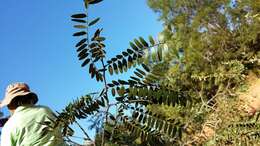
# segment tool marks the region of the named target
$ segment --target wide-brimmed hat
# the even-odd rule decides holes
[[[10,104],[14,98],[18,97],[29,98],[33,98],[33,103],[36,104],[38,100],[38,98],[36,94],[30,91],[30,90],[29,86],[25,83],[14,83],[9,85],[8,85],[6,89],[5,97],[3,99],[0,103],[0,108],[4,107],[5,106]],[[31,96],[26,96],[26,95],[30,95]]]

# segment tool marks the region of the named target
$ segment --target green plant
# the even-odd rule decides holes
[[[105,140],[113,141],[116,136],[115,134],[118,127],[125,127],[131,134],[141,138],[141,141],[150,141],[161,143],[169,142],[174,143],[181,139],[183,124],[177,119],[167,119],[159,114],[155,114],[145,107],[149,105],[163,105],[174,106],[176,105],[187,106],[190,100],[189,96],[184,93],[172,90],[166,86],[161,85],[158,81],[161,77],[156,70],[153,65],[145,65],[145,52],[151,48],[160,46],[164,42],[156,42],[151,36],[148,41],[141,37],[130,42],[130,48],[127,49],[120,54],[110,59],[105,58],[107,49],[104,42],[106,38],[102,34],[103,29],[97,29],[93,35],[90,35],[89,28],[99,22],[100,18],[97,18],[91,21],[88,20],[88,10],[89,6],[96,4],[103,0],[96,0],[90,1],[86,0],[84,1],[86,12],[72,15],[72,21],[77,23],[73,26],[79,30],[72,35],[80,39],[79,42],[74,46],[77,48],[78,58],[82,62],[81,66],[89,69],[90,76],[98,82],[102,82],[104,86],[103,90],[101,92],[86,96],[78,99],[69,104],[61,113],[58,113],[57,119],[52,128],[63,126],[63,133],[68,142],[75,143],[68,137],[72,136],[70,125],[76,123],[81,128],[85,135],[84,139],[89,139],[87,132],[78,123],[77,120],[84,119],[90,116],[99,117],[102,122],[99,126],[101,130],[97,132],[101,137],[101,146],[105,145]],[[114,80],[108,83],[107,78],[108,73],[111,75],[121,74],[134,67],[135,68],[134,75],[127,80]],[[109,138],[106,138],[106,125],[111,126],[111,134],[109,134]],[[111,108],[116,106],[116,113],[111,113]],[[158,58],[161,58],[161,54],[158,52]],[[111,92],[112,97],[109,97],[109,92]]]
[[[259,10],[260,2],[250,1],[239,1],[221,0],[217,1],[201,0],[148,0],[149,6],[161,15],[160,19],[164,22],[165,28],[161,34],[163,38],[160,42],[156,42],[151,36],[148,41],[141,37],[130,42],[130,48],[110,59],[105,58],[107,49],[104,42],[106,38],[102,34],[103,29],[97,29],[94,34],[90,35],[88,29],[100,21],[100,17],[88,22],[88,7],[103,0],[84,0],[86,13],[72,15],[72,21],[78,22],[74,27],[80,30],[72,35],[81,39],[76,45],[78,57],[82,62],[82,67],[87,67],[91,77],[104,84],[104,88],[100,92],[83,97],[71,103],[58,115],[53,128],[62,125],[64,135],[70,143],[71,130],[69,126],[78,120],[94,116],[98,122],[94,123],[93,127],[97,126],[97,140],[102,146],[106,144],[114,145],[118,144],[139,145],[186,145],[190,144],[197,145],[230,145],[257,144],[259,132],[257,120],[253,122],[239,110],[238,93],[243,90],[246,85],[245,80],[250,71],[259,74],[260,29]],[[119,79],[108,82],[107,75],[115,75],[124,73],[135,67],[133,76],[126,80]],[[152,48],[156,48],[155,53],[150,57],[146,55]],[[86,130],[79,125],[85,134],[85,139],[89,139]],[[112,107],[116,107],[116,113],[111,113]],[[245,129],[241,132],[241,126]],[[133,140],[128,143],[127,139]]]
[[[156,12],[160,14],[160,18],[164,23],[165,27],[162,33],[165,42],[169,48],[168,61],[170,65],[173,59],[178,58],[178,50],[183,48],[184,56],[181,61],[184,63],[184,70],[180,68],[180,64],[173,66],[169,66],[164,78],[159,81],[165,85],[169,86],[173,89],[187,92],[191,97],[193,101],[193,110],[184,111],[185,109],[180,112],[165,110],[165,114],[170,116],[171,112],[173,116],[182,112],[186,114],[195,116],[184,116],[184,122],[190,122],[191,130],[191,136],[184,137],[183,141],[187,143],[194,143],[204,145],[225,145],[214,140],[217,137],[231,137],[237,139],[236,135],[226,131],[227,127],[235,123],[245,123],[249,122],[248,116],[243,115],[243,111],[237,109],[244,103],[239,103],[239,93],[245,90],[247,85],[246,81],[251,72],[259,75],[259,54],[260,50],[259,13],[259,2],[254,1],[224,0],[213,1],[203,0],[148,0],[148,5]],[[239,137],[237,141],[232,141],[232,145],[239,145]],[[209,133],[208,136],[204,129],[212,129]],[[233,130],[237,128],[231,126]],[[163,106],[162,109],[168,109]],[[153,109],[158,107],[150,107]],[[254,142],[250,140],[246,142]],[[230,134],[227,136],[226,132]]]

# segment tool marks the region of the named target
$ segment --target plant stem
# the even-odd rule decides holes
[[[87,133],[80,124],[76,121],[75,122],[83,132],[87,138],[89,141],[90,139],[90,138],[88,134]]]
[[[105,121],[104,119],[103,126],[102,141],[102,146],[105,146],[105,124],[108,120],[108,112],[110,107],[109,103],[108,94],[108,88],[106,78],[106,66],[105,66],[103,58],[102,57],[101,61],[103,69],[103,81],[104,79],[105,93],[104,91],[107,101],[107,109],[105,115],[106,113]]]

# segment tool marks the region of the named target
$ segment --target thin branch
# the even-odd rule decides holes
[[[154,103],[149,100],[144,100],[140,99],[142,100],[128,100],[123,102],[126,103],[131,103],[142,102],[146,102],[151,104]],[[115,106],[119,104],[122,104],[122,102],[118,101],[120,102],[117,102],[109,104],[110,108],[112,106]],[[103,112],[105,112],[104,110]]]
[[[65,138],[67,139],[63,140],[73,144],[77,146],[84,146],[84,145],[79,144],[73,141],[68,137]]]
[[[87,35],[86,33],[87,37],[87,43],[89,46],[89,41],[90,43],[89,38],[89,27],[86,27]],[[88,7],[86,7],[85,11],[86,9],[86,16],[87,14],[86,19],[87,19],[86,22],[87,20],[87,25],[89,25],[89,18],[88,11]],[[88,1],[85,1],[85,3],[88,3]],[[87,5],[89,4],[84,4]]]
[[[108,94],[108,88],[106,78],[106,66],[105,66],[103,58],[102,57],[101,61],[103,69],[103,77],[105,89],[105,95],[107,98],[107,109],[105,115],[106,113],[105,121],[103,122],[103,126],[102,141],[102,146],[105,146],[105,128],[104,124],[108,121],[108,112],[110,107],[109,103]]]
[[[149,100],[128,100],[124,102],[129,103],[141,102],[144,102],[153,103]]]
[[[80,124],[76,121],[75,122],[79,127],[85,135],[89,141],[90,140],[91,140],[88,134],[87,133]]]

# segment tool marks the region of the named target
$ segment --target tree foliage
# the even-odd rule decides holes
[[[221,0],[217,1],[201,0],[148,0],[148,5],[156,12],[160,14],[160,18],[164,23],[165,28],[161,34],[168,48],[168,55],[165,60],[170,65],[166,68],[164,78],[159,81],[163,84],[167,85],[178,91],[186,91],[193,100],[194,104],[192,110],[175,109],[166,107],[149,107],[153,110],[160,108],[165,111],[164,114],[170,117],[182,114],[184,114],[183,120],[190,123],[187,130],[188,134],[184,139],[185,143],[205,144],[218,145],[223,145],[227,144],[236,145],[242,144],[241,136],[249,137],[248,143],[257,143],[255,138],[250,139],[252,133],[258,133],[258,129],[254,128],[254,132],[249,129],[245,128],[247,131],[239,134],[230,132],[228,129],[237,130],[237,127],[243,127],[250,121],[240,108],[241,104],[240,100],[239,93],[247,89],[247,78],[250,74],[250,72],[254,72],[254,74],[259,75],[260,64],[259,60],[260,56],[260,31],[259,27],[260,20],[259,14],[260,7],[259,2],[255,1]],[[183,50],[184,56],[180,58],[179,49]],[[226,139],[230,138],[233,140],[221,141],[222,138]],[[244,123],[242,124],[234,124],[239,126],[230,126],[235,123]],[[172,62],[176,65],[171,66]]]
[[[101,146],[106,144],[153,145],[225,145],[250,144],[259,142],[258,118],[251,118],[244,116],[239,108],[239,92],[246,89],[246,76],[251,72],[259,75],[260,25],[260,4],[256,1],[240,1],[220,0],[216,1],[206,0],[148,0],[148,5],[156,12],[160,14],[160,20],[164,22],[165,27],[160,36],[159,43],[151,36],[147,39],[139,37],[130,42],[128,48],[111,58],[106,59],[106,51],[110,51],[105,44],[106,39],[102,34],[103,28],[96,29],[93,34],[89,34],[89,29],[100,21],[100,17],[89,21],[88,16],[88,7],[98,3],[103,0],[84,0],[86,11],[82,13],[72,15],[71,20],[76,23],[74,27],[78,30],[72,35],[79,39],[75,46],[78,53],[78,58],[81,62],[81,66],[89,70],[89,75],[98,82],[103,83],[103,88],[99,93],[88,95],[72,102],[58,115],[53,128],[62,126],[64,135],[71,143],[70,138],[69,126],[78,120],[93,116],[97,118],[95,125],[102,121],[97,132],[97,140]],[[113,76],[127,72],[134,67],[133,75],[129,79],[107,80],[108,75]],[[85,139],[89,139],[86,130],[79,125],[84,132]],[[111,107],[116,107],[116,113],[111,113]]]
[[[100,17],[89,21],[88,16],[88,7],[102,1],[90,1],[86,0],[85,3],[86,12],[71,15],[71,20],[75,23],[74,27],[78,30],[72,35],[80,40],[75,45],[78,54],[78,58],[81,62],[81,67],[88,68],[90,76],[98,82],[103,83],[104,87],[100,92],[83,97],[76,100],[67,105],[63,111],[57,115],[57,119],[54,123],[54,126],[50,125],[50,129],[62,126],[64,135],[68,142],[75,143],[70,138],[72,136],[70,125],[76,123],[81,128],[85,135],[85,139],[89,139],[87,132],[78,124],[77,120],[84,119],[90,117],[98,117],[94,123],[94,127],[98,125],[98,121],[102,121],[101,130],[96,133],[101,137],[101,141],[100,145],[104,145],[106,141],[116,141],[117,134],[118,129],[126,129],[131,133],[131,137],[140,138],[142,142],[153,145],[152,141],[160,144],[169,142],[176,143],[182,138],[182,129],[184,125],[177,119],[168,119],[147,109],[147,105],[164,105],[173,106],[177,105],[186,107],[191,104],[191,99],[186,93],[179,91],[172,90],[167,86],[158,83],[161,74],[158,70],[154,68],[154,65],[145,63],[147,52],[152,48],[159,48],[164,42],[157,42],[151,35],[147,40],[142,37],[138,37],[129,43],[130,47],[121,53],[109,59],[106,58],[106,51],[109,51],[105,44],[106,39],[102,34],[103,28],[96,29],[93,34],[88,33],[90,28],[99,22]],[[128,80],[119,79],[108,82],[107,75],[114,76],[128,71],[132,68],[136,68],[133,72],[134,75],[130,76]],[[110,127],[111,133],[107,139],[107,127]],[[111,113],[111,107],[116,107],[116,113]],[[157,58],[161,58],[161,54],[157,54]],[[109,98],[110,92],[112,96]]]

